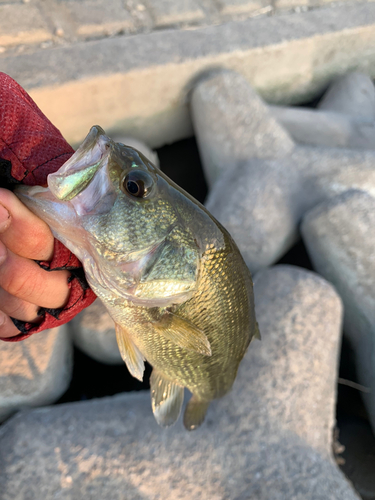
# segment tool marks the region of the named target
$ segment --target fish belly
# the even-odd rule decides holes
[[[187,349],[183,349],[163,336],[155,325],[156,310],[143,307],[127,307],[122,312],[121,324],[130,332],[137,346],[147,361],[168,379],[188,389],[199,398],[208,401],[222,396],[230,390],[236,376],[239,364],[242,359],[251,340],[257,330],[255,319],[251,276],[237,249],[231,245],[227,245],[224,251],[218,252],[214,250],[205,253],[202,259],[198,289],[192,298],[174,309],[174,314],[186,320],[203,331],[210,343],[212,354],[208,356]]]

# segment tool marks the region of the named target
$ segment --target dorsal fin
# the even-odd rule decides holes
[[[185,349],[193,351],[204,355],[211,356],[211,347],[207,337],[203,331],[187,320],[169,311],[166,311],[161,320],[153,325],[157,332],[172,342]]]
[[[116,323],[115,326],[116,336],[119,349],[122,358],[126,364],[128,369],[132,376],[136,378],[141,381],[143,380],[144,366],[144,358],[132,339],[128,331],[120,325]]]
[[[184,396],[184,388],[169,380],[154,368],[150,378],[152,411],[159,425],[166,427],[175,423],[180,414]]]

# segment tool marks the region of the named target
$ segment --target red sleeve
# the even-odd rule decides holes
[[[47,119],[27,93],[9,76],[0,72],[0,186],[10,189],[20,183],[31,185],[45,185],[48,173],[55,172],[75,152],[62,136],[58,129]],[[52,262],[39,264],[48,271],[67,269],[71,271],[71,276],[69,284],[71,290],[69,300],[64,309],[60,310],[41,309],[42,322],[36,326],[32,324],[14,320],[21,333],[17,336],[0,340],[13,342],[25,339],[34,333],[64,324],[95,300],[95,295],[87,285],[81,264],[75,256],[56,239]]]

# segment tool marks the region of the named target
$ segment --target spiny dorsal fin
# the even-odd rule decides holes
[[[193,324],[177,315],[167,310],[160,322],[154,324],[154,327],[160,335],[162,335],[166,338],[180,347],[185,349],[194,351],[204,355],[211,356],[211,346],[205,333]]]
[[[136,378],[141,381],[143,380],[144,366],[144,358],[143,356],[133,341],[128,331],[118,324],[116,322],[115,326],[116,336],[119,349],[122,358],[126,364],[128,369],[132,376]]]
[[[154,368],[150,377],[151,395],[152,408],[155,418],[159,425],[166,427],[175,423],[180,414],[184,396],[184,388],[167,379]]]
[[[208,407],[210,403],[206,401],[200,400],[197,396],[193,395],[189,401],[186,407],[183,420],[185,428],[188,430],[194,430],[202,424],[205,418]]]

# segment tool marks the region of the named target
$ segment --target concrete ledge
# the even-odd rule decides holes
[[[355,69],[365,71],[375,78],[375,3],[358,4],[324,8],[297,14],[254,19],[194,30],[163,31],[75,44],[65,47],[41,50],[28,54],[0,58],[0,69],[13,77],[28,90],[44,112],[61,130],[69,142],[76,144],[81,141],[93,124],[98,123],[110,133],[119,132],[130,134],[154,147],[191,135],[192,129],[187,105],[188,93],[194,79],[202,72],[222,67],[232,69],[242,74],[268,102],[283,104],[302,102],[322,91],[333,76]]]

